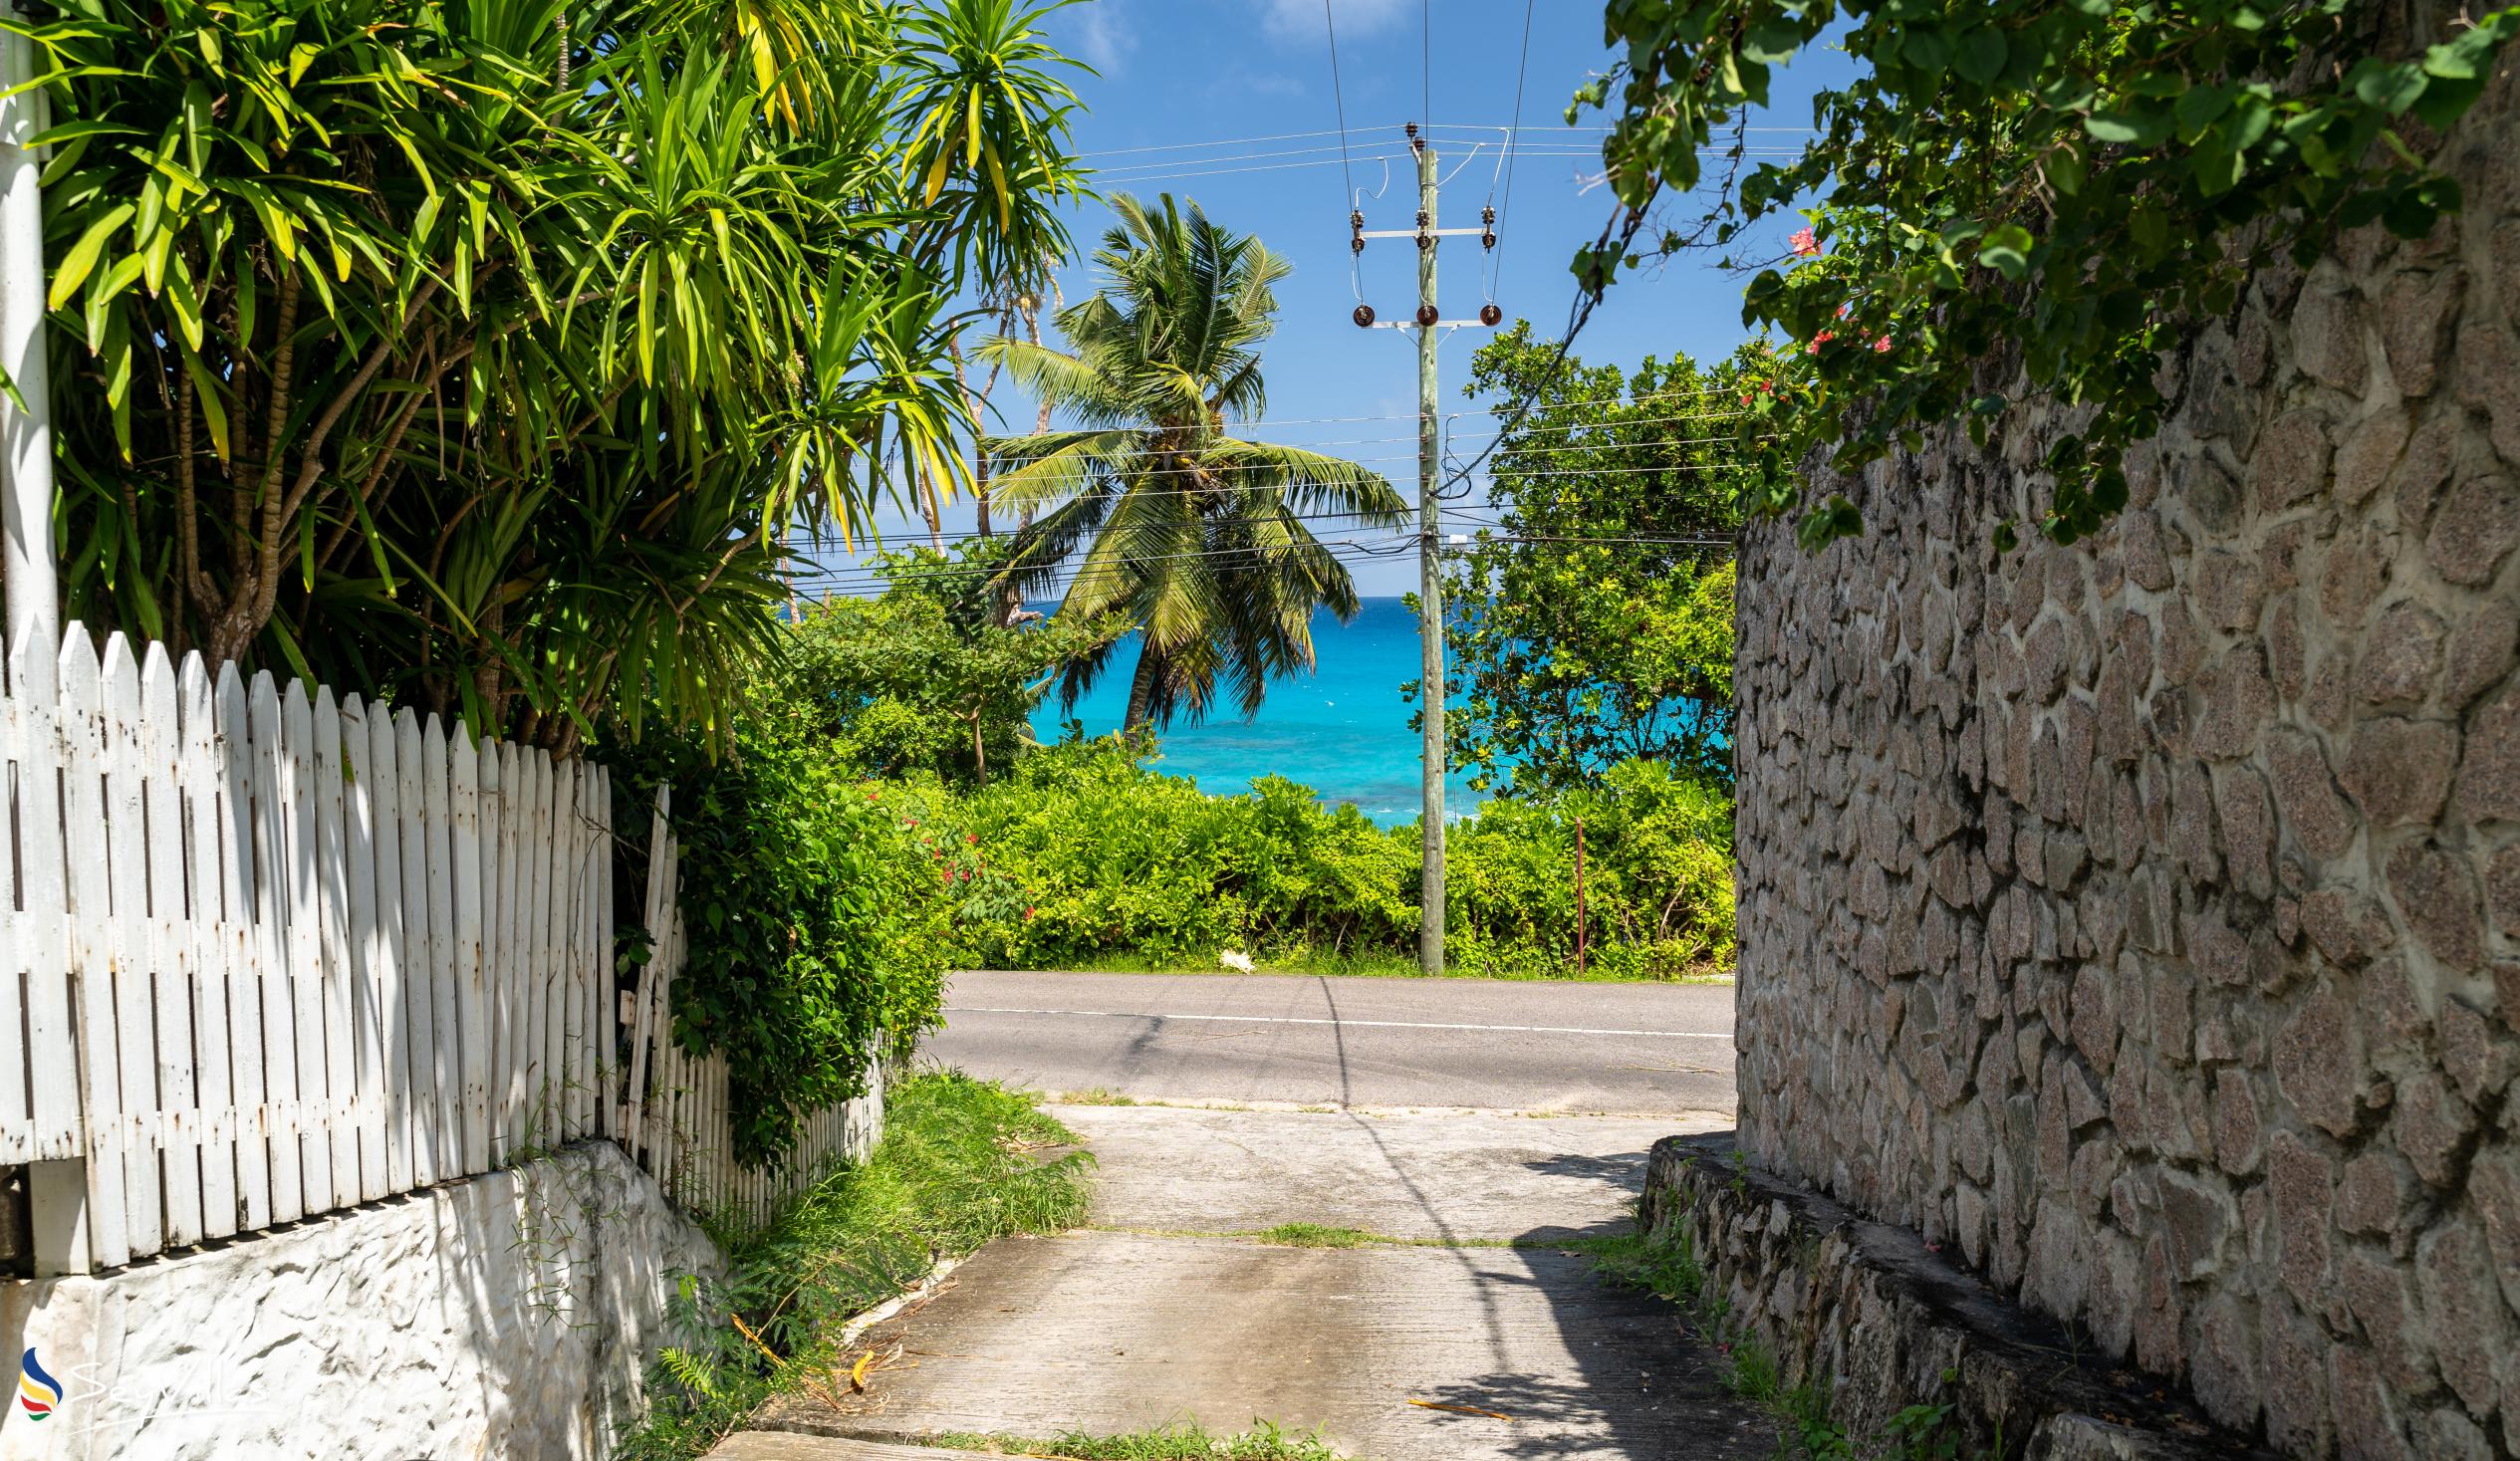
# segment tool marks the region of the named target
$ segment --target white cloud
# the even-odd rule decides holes
[[[1261,0],[1262,25],[1272,38],[1282,42],[1311,42],[1325,35],[1323,0]],[[1387,29],[1414,10],[1403,0],[1334,0],[1336,25],[1342,38],[1372,35]]]
[[[1125,21],[1123,0],[1096,0],[1091,4],[1069,12],[1074,30],[1073,43],[1075,54],[1105,76],[1114,75],[1136,46],[1136,32]]]

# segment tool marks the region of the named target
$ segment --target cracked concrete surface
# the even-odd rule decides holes
[[[1106,1435],[1192,1421],[1226,1434],[1262,1421],[1313,1431],[1359,1461],[1638,1461],[1769,1456],[1775,1425],[1723,1390],[1720,1359],[1683,1337],[1670,1305],[1598,1280],[1582,1242],[1624,1231],[1655,1139],[1731,1125],[1730,990],[1377,979],[996,974],[956,976],[936,1056],[1007,1084],[1210,1104],[1052,1104],[1099,1159],[1090,1229],[993,1243],[964,1263],[934,1298],[869,1330],[860,1341],[886,1357],[843,1408],[795,1396],[772,1405],[716,1453],[724,1461],[914,1461],[920,1439],[952,1431],[1012,1436]],[[1292,1222],[1361,1230],[1393,1241],[1344,1249],[1274,1246],[1247,1235]]]
[[[1715,1358],[1684,1339],[1667,1304],[1601,1283],[1584,1255],[1551,1245],[1622,1230],[1652,1139],[1722,1118],[1529,1117],[1506,1114],[1241,1111],[1162,1106],[1053,1106],[1099,1156],[1094,1230],[994,1243],[963,1266],[938,1300],[866,1336],[879,1352],[902,1351],[844,1412],[805,1398],[779,1402],[754,1422],[779,1437],[739,1436],[719,1453],[730,1461],[882,1460],[925,1435],[958,1431],[1007,1435],[1108,1434],[1194,1420],[1217,1432],[1244,1429],[1257,1419],[1320,1432],[1347,1455],[1390,1461],[1499,1461],[1567,1457],[1622,1461],[1769,1455],[1774,1427],[1722,1390]],[[1414,1243],[1335,1250],[1283,1247],[1225,1235],[1290,1222],[1357,1228]],[[1416,1400],[1493,1411],[1511,1420],[1409,1403]]]

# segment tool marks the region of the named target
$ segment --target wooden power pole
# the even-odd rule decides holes
[[[1360,303],[1351,316],[1360,327],[1416,330],[1419,399],[1420,629],[1421,637],[1421,844],[1422,865],[1420,964],[1422,974],[1440,974],[1444,970],[1446,734],[1444,725],[1446,692],[1441,592],[1441,445],[1437,414],[1437,349],[1441,332],[1472,326],[1494,327],[1503,313],[1492,301],[1483,306],[1476,320],[1442,320],[1437,295],[1436,253],[1441,236],[1476,236],[1490,251],[1495,247],[1494,208],[1484,209],[1482,227],[1441,229],[1437,222],[1438,178],[1436,152],[1413,123],[1404,128],[1415,156],[1419,204],[1413,229],[1366,230],[1361,209],[1351,208],[1352,249],[1360,254],[1369,238],[1412,239],[1417,248],[1417,305],[1411,321],[1379,322],[1371,306]]]
[[[1445,972],[1445,887],[1446,678],[1441,605],[1439,451],[1436,415],[1438,324],[1436,254],[1438,189],[1435,149],[1422,138],[1415,138],[1418,182],[1417,347],[1419,385],[1419,448],[1421,698],[1421,886],[1420,973],[1431,976]]]

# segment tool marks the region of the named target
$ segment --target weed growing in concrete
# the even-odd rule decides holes
[[[1235,1434],[1213,1434],[1194,1424],[1100,1437],[1074,1432],[1049,1440],[965,1434],[925,1435],[917,1439],[928,1446],[1050,1461],[1344,1461],[1341,1455],[1312,1433],[1288,1433],[1271,1421],[1255,1420],[1251,1431]]]
[[[1048,1098],[1062,1104],[1089,1106],[1134,1106],[1141,1104],[1135,1097],[1105,1088],[1095,1088],[1090,1090],[1057,1094]]]
[[[1248,1235],[1261,1243],[1298,1247],[1347,1249],[1399,1241],[1355,1228],[1327,1226],[1308,1222],[1289,1222]]]
[[[840,1339],[847,1321],[916,1286],[940,1258],[963,1256],[999,1235],[1065,1229],[1082,1220],[1089,1202],[1082,1178],[1092,1156],[1077,1149],[1044,1158],[1077,1139],[1029,1097],[954,1072],[922,1072],[900,1081],[888,1094],[884,1137],[869,1162],[834,1173],[802,1194],[764,1231],[732,1248],[723,1280],[685,1281],[672,1318],[696,1341],[665,1352],[650,1377],[651,1412],[616,1453],[625,1461],[681,1461],[705,1452],[773,1394],[798,1391],[834,1400],[860,1385],[880,1362],[846,1352]]]

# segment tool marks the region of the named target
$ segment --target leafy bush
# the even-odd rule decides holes
[[[932,784],[904,793],[933,807],[937,824],[955,837],[930,851],[963,893],[954,913],[954,958],[958,963],[1013,966],[1091,963],[1117,953],[1161,962],[1200,962],[1227,946],[1284,954],[1310,949],[1335,957],[1414,936],[1414,851],[1350,808],[1326,812],[1303,787],[1271,777],[1246,797],[1205,797],[1189,779],[1157,775],[1140,766],[1136,755],[1108,741],[1051,748],[1024,758],[1013,778],[961,799]]]
[[[1024,758],[1011,778],[965,797],[931,779],[886,790],[915,828],[939,887],[950,891],[949,960],[962,967],[1069,967],[1110,963],[1208,964],[1221,948],[1240,948],[1272,963],[1336,967],[1412,958],[1418,923],[1418,843],[1415,828],[1380,829],[1352,808],[1324,809],[1306,787],[1266,777],[1246,796],[1205,796],[1188,779],[1160,775],[1141,764],[1141,752],[1101,741],[1048,748]],[[1575,827],[1585,826],[1591,972],[1602,977],[1669,978],[1730,963],[1733,946],[1730,804],[1726,793],[1643,760],[1614,766],[1598,788],[1569,791],[1546,803],[1496,800],[1452,829],[1449,891],[1450,960],[1456,973],[1518,978],[1562,977],[1576,966]]]
[[[797,1114],[861,1094],[871,1056],[909,1051],[919,1032],[937,1022],[948,904],[921,870],[922,856],[896,808],[819,740],[778,719],[749,711],[736,720],[729,754],[713,760],[696,737],[655,735],[606,752],[618,770],[616,827],[643,829],[659,782],[672,783],[671,827],[679,847],[679,895],[688,940],[686,961],[671,990],[674,1039],[696,1056],[718,1049],[728,1055],[730,1114],[739,1159],[755,1163],[780,1159],[794,1141]]]
[[[1727,790],[1673,773],[1659,762],[1631,760],[1610,768],[1599,787],[1570,790],[1549,803],[1493,800],[1454,828],[1448,843],[1447,909],[1449,960],[1463,971],[1518,978],[1558,976],[1576,967],[1577,891],[1574,876],[1576,828],[1584,831],[1589,973],[1605,977],[1668,978],[1731,964],[1735,944],[1732,875],[1732,808]]]

